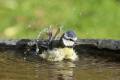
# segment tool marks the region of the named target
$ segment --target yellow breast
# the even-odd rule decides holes
[[[48,60],[49,61],[61,61],[65,59],[68,59],[73,61],[77,59],[78,57],[74,51],[73,48],[54,48],[56,49],[44,51],[40,56],[41,57],[44,59]]]

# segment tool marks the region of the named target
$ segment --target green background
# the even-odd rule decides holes
[[[79,38],[83,38],[106,39],[116,39],[116,40],[120,39],[120,0],[0,0],[0,37],[3,39],[10,39],[29,38],[36,38],[36,37],[41,30],[47,26],[53,25],[53,26],[57,25],[64,26],[64,31],[69,30],[75,30]]]

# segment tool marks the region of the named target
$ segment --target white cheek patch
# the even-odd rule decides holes
[[[65,46],[73,46],[74,44],[74,42],[69,40],[67,40],[63,38],[64,39],[62,39]]]
[[[77,37],[73,38],[74,41],[78,40],[77,39]]]

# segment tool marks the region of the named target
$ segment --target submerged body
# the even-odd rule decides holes
[[[42,58],[47,60],[50,61],[61,61],[65,59],[68,60],[74,61],[78,59],[78,57],[73,49],[74,48],[70,48],[64,47],[66,48],[54,48],[53,50],[49,50],[45,51],[41,54],[40,53],[40,57],[42,57]]]
[[[73,49],[74,44],[77,39],[76,34],[72,31],[68,31],[63,34],[58,42],[57,48],[53,48],[47,47],[49,48],[41,53],[43,54],[40,54],[40,58],[41,56],[42,58],[47,60],[50,61],[61,61],[65,59],[69,60],[74,61],[78,59],[78,57],[74,50]],[[50,44],[49,46],[51,46]]]

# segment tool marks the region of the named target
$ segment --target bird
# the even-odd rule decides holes
[[[40,57],[48,61],[60,61],[67,60],[74,61],[78,60],[78,56],[74,50],[74,48],[73,50],[74,44],[77,39],[76,33],[73,31],[69,30],[64,33],[62,35],[58,41],[58,43],[57,47],[53,48],[49,48],[46,50],[42,52],[43,53],[39,55]]]

